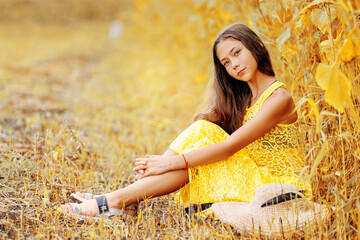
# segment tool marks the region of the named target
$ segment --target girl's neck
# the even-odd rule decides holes
[[[251,90],[252,94],[251,105],[249,106],[252,106],[261,95],[270,85],[276,81],[275,77],[266,75],[260,72],[258,72],[256,78],[255,78],[252,80],[247,82]]]

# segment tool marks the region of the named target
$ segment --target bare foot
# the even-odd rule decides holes
[[[80,202],[83,202],[88,200],[90,199],[85,199],[85,193],[75,192],[77,193],[72,193],[70,196]],[[93,199],[100,196],[102,195],[93,195],[92,199]]]
[[[98,207],[97,203],[95,199],[90,199],[92,200],[88,200],[80,204],[79,205],[81,213],[81,215],[86,216],[96,216],[98,213]],[[61,209],[65,211],[70,213],[74,213],[69,203],[67,204],[61,205]]]

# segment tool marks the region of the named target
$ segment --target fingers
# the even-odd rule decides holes
[[[135,168],[134,169],[136,176],[141,175],[145,172],[144,170],[140,170],[136,171]]]
[[[144,158],[136,158],[136,162],[135,163],[136,167],[132,169],[134,170],[136,174],[136,178],[139,179],[152,175],[152,173],[147,171],[148,170],[149,158],[157,158],[161,156],[159,155],[150,155],[146,154]]]
[[[147,176],[148,176],[152,175],[150,171],[148,171],[149,169],[147,165],[146,164],[144,165],[142,164],[134,168],[134,170],[137,174],[136,177],[137,179],[141,179]]]
[[[147,162],[143,161],[138,161],[140,162],[136,162],[135,165],[138,166],[146,166],[149,164]]]
[[[139,166],[138,166],[132,169],[135,170],[133,171],[140,173],[140,174],[144,173],[147,168],[147,166],[145,165],[141,165]]]
[[[144,169],[136,170],[134,167],[134,171],[137,175],[141,174],[145,174],[144,173],[146,169]]]
[[[150,161],[146,158],[136,158],[136,165],[140,165],[141,164],[146,165],[147,161]]]
[[[139,174],[136,175],[136,179],[138,179],[138,180],[143,178],[147,176],[150,176],[151,174],[149,170],[147,173],[147,170],[141,170],[140,169]]]
[[[143,166],[147,166],[148,164],[149,163],[145,160],[141,159],[136,159],[135,165],[138,167]]]
[[[140,179],[153,175],[151,171],[146,171],[141,175],[137,176],[137,179]]]
[[[147,167],[147,162],[139,159],[136,159],[136,167],[132,169],[137,173],[137,175],[141,174],[140,175],[144,174],[144,173],[148,166]]]
[[[150,155],[146,155],[145,158],[137,158],[135,163],[136,167],[134,169],[133,167],[133,172],[134,170],[136,174],[136,178],[139,179],[140,179],[140,175],[141,177],[145,172],[145,171],[147,168],[147,157],[148,159]]]
[[[153,161],[149,159],[152,158],[159,158],[162,156],[158,155],[145,155],[145,157],[143,158],[136,158],[135,160],[137,165],[139,163],[145,162],[145,164],[150,161]]]

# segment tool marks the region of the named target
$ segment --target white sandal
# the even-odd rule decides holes
[[[127,213],[127,209],[117,209],[109,208],[105,195],[101,195],[103,196],[96,197],[95,199],[97,202],[99,213],[94,217],[92,218],[98,218],[103,217],[106,219],[110,219],[111,217],[118,216],[123,216],[134,217]],[[70,206],[73,214],[79,216],[83,216],[81,213],[81,209],[79,203],[69,203]]]
[[[71,193],[70,197],[80,202],[81,203],[82,203],[87,200],[90,200],[94,198],[94,194],[90,193],[84,193],[84,198],[81,197],[75,193]]]
[[[125,214],[128,216],[134,217],[137,215],[138,211],[138,203],[134,203],[125,207],[124,212],[123,209],[109,209],[109,213],[111,213],[111,216],[116,215],[121,215]],[[98,197],[94,198],[94,194],[90,193],[84,193],[84,198],[83,198],[79,196],[75,193],[73,193],[69,196],[76,200],[82,203],[88,200],[95,199],[102,197],[105,197],[105,195],[102,195]],[[81,209],[80,208],[78,203],[69,203],[73,210],[74,213],[75,211],[79,212],[77,208]],[[81,215],[81,210],[80,213],[77,215]],[[122,211],[121,213],[117,211]]]

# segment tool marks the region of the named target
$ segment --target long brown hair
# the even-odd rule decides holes
[[[242,126],[246,109],[250,104],[252,93],[247,83],[233,78],[228,73],[217,57],[216,52],[218,44],[224,39],[231,38],[241,41],[248,50],[250,51],[257,62],[257,67],[260,72],[270,76],[275,76],[267,49],[259,37],[248,27],[242,24],[233,24],[221,31],[218,35],[213,45],[214,77],[213,79],[208,102],[208,109],[205,113],[201,113],[196,116],[194,120],[203,119],[212,122],[218,125],[230,134],[232,133]]]

